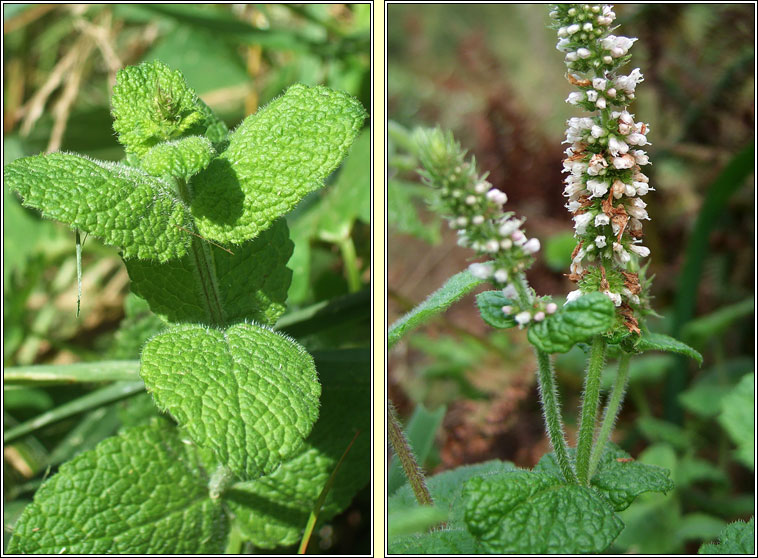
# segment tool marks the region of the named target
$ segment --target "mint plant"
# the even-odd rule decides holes
[[[110,401],[146,389],[165,416],[138,423],[68,461],[42,485],[15,525],[7,551],[18,553],[222,553],[231,535],[263,549],[295,543],[310,518],[328,519],[346,507],[369,479],[368,359],[361,349],[310,352],[276,327],[284,311],[292,273],[286,266],[293,250],[284,216],[307,194],[321,188],[349,151],[367,116],[357,99],[325,87],[294,85],[231,132],[186,83],[181,73],[157,61],[123,69],[118,74],[112,100],[114,128],[127,156],[119,163],[97,161],[69,152],[19,158],[4,167],[4,180],[26,206],[119,248],[135,292],[164,323],[143,347],[138,367],[130,362],[114,363],[115,378],[133,380],[127,387],[114,383]],[[93,363],[93,379],[107,379],[108,363]],[[329,491],[321,494],[339,464],[342,473]]]
[[[535,292],[525,274],[541,248],[537,238],[529,238],[524,219],[503,208],[508,196],[491,185],[449,132],[419,129],[414,135],[423,182],[437,192],[432,206],[457,233],[459,243],[483,259],[455,276],[429,298],[390,327],[387,341],[390,348],[404,335],[484,282],[496,288],[476,296],[480,317],[494,329],[523,328],[537,356],[537,380],[547,436],[553,449],[531,471],[521,470],[508,463],[492,462],[473,468],[463,467],[426,480],[401,434],[389,437],[410,482],[390,497],[390,515],[433,504],[448,515],[445,523],[429,531],[392,538],[389,548],[390,553],[597,553],[605,551],[625,528],[619,512],[629,507],[638,495],[647,492],[668,492],[674,488],[668,469],[637,462],[609,441],[624,398],[632,357],[646,351],[659,350],[682,354],[703,362],[699,353],[679,340],[648,330],[647,318],[654,313],[651,306],[651,279],[642,260],[651,254],[643,244],[643,221],[649,219],[643,197],[654,190],[641,169],[651,161],[641,147],[647,145],[648,125],[636,120],[627,109],[643,76],[638,68],[625,75],[619,70],[631,60],[630,48],[636,40],[611,34],[615,13],[608,5],[554,5],[550,12],[559,40],[556,48],[565,53],[568,81],[578,88],[566,101],[590,113],[567,121],[564,195],[574,223],[575,246],[567,276],[577,285],[562,304]],[[579,344],[588,353],[576,448],[568,448],[551,355],[567,352]],[[599,418],[601,375],[609,356],[618,357],[618,369],[603,414]],[[403,432],[391,404],[388,414],[390,432]]]

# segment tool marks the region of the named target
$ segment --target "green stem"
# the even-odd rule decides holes
[[[538,362],[538,380],[539,390],[545,421],[546,429],[559,466],[566,481],[570,483],[577,483],[577,478],[569,460],[566,441],[561,416],[560,405],[556,388],[553,368],[549,353],[535,349]]]
[[[405,435],[393,405],[388,400],[388,436],[394,452],[396,456],[400,461],[406,476],[420,506],[433,506],[433,501],[425,482],[424,476],[418,464],[408,441]]]
[[[610,395],[605,409],[601,429],[595,447],[593,448],[590,460],[588,478],[592,478],[602,455],[606,444],[609,439],[621,408],[626,390],[629,370],[630,355],[626,353],[622,353],[619,361],[616,379]]]
[[[604,363],[605,351],[605,342],[602,336],[596,336],[593,341],[585,382],[585,387],[581,409],[581,415],[576,457],[576,470],[579,483],[588,487],[590,481],[589,472],[589,463],[596,427],[597,413],[600,391],[600,381]]]
[[[344,267],[348,284],[349,293],[354,293],[360,290],[362,284],[360,276],[360,271],[357,264],[357,256],[354,244],[352,238],[348,236],[347,238],[340,240],[338,244],[341,252]]]
[[[518,274],[513,279],[512,284],[518,295],[520,307],[524,310],[530,308],[532,304],[532,298],[529,294],[525,276],[522,274]]]

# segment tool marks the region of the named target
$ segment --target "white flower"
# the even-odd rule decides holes
[[[515,321],[521,326],[523,326],[527,324],[531,319],[531,314],[527,311],[522,311],[514,317]]]
[[[512,310],[513,310],[511,306],[507,305],[501,308],[502,312],[507,315],[511,314]]]
[[[504,288],[503,287],[502,292],[505,298],[510,300],[514,300],[518,298],[518,294],[515,288],[511,283]]]
[[[643,196],[648,193],[650,189],[648,184],[644,182],[634,181],[632,185],[635,189],[635,194],[639,196]]]
[[[632,150],[631,153],[634,157],[637,165],[642,166],[649,164],[649,158],[647,154],[642,150]]]
[[[514,243],[515,244],[520,246],[524,244],[525,243],[527,239],[523,232],[521,230],[517,230],[511,234],[511,238]]]
[[[502,283],[503,283],[507,282],[508,278],[508,274],[506,270],[504,269],[499,269],[494,272],[494,278],[497,282]]]
[[[602,97],[599,97],[595,103],[597,108],[602,110],[606,108],[607,104],[606,103],[606,99]]]
[[[582,59],[586,59],[590,57],[592,53],[591,52],[591,51],[586,48],[579,48],[576,52],[578,57]]]
[[[545,309],[548,315],[549,314],[554,314],[557,310],[557,304],[551,302],[546,305]]]
[[[599,138],[607,134],[607,131],[602,127],[598,125],[593,125],[591,129],[591,135],[596,138]]]
[[[608,167],[608,163],[604,156],[600,153],[593,155],[589,162],[587,173],[592,176],[596,176],[602,173]]]
[[[628,153],[629,147],[625,141],[617,139],[615,136],[610,136],[608,142],[608,148],[610,152],[613,156],[620,156],[618,155],[623,154]]]
[[[557,50],[565,52],[569,50],[568,44],[570,44],[570,40],[567,38],[561,38],[556,45]]]
[[[587,190],[591,192],[591,197],[600,197],[607,193],[609,186],[608,182],[594,179],[589,179],[586,184]]]
[[[591,102],[595,102],[597,100],[598,96],[598,92],[594,90],[587,90],[586,93],[587,100]]]
[[[647,139],[645,135],[635,132],[633,132],[626,137],[626,142],[631,145],[635,145],[642,146],[648,144]]]
[[[634,245],[634,244],[629,246],[629,250],[630,250],[636,254],[641,257],[648,257],[650,254],[650,248],[640,245]]]
[[[582,296],[582,294],[581,290],[577,289],[568,293],[566,297],[566,304],[575,300]]]
[[[643,76],[639,68],[635,68],[628,76],[617,76],[614,81],[616,88],[624,90],[628,94],[633,94],[636,88],[636,85],[644,80]]]
[[[631,257],[628,252],[624,249],[623,245],[617,242],[613,242],[613,248],[614,254],[617,260],[623,265],[630,261]]]
[[[582,205],[581,202],[577,201],[571,201],[564,206],[572,213],[576,212]]]
[[[506,239],[501,240],[500,245],[504,250],[509,250],[512,248],[513,244],[512,240],[510,238],[506,238]]]
[[[485,243],[484,248],[485,251],[491,253],[495,253],[499,251],[500,245],[498,241],[494,239],[490,239]]]
[[[534,318],[533,318],[535,322],[539,322],[545,319],[546,316],[544,312],[540,311],[536,313],[535,312]]]
[[[599,248],[602,248],[606,246],[607,241],[605,236],[599,235],[595,238],[594,244]]]
[[[588,22],[583,24],[582,29],[583,31],[587,31],[588,32],[593,30],[593,26],[592,23]]]
[[[533,254],[539,251],[540,247],[540,241],[536,238],[532,238],[525,243],[522,248],[527,254]]]
[[[504,205],[507,201],[507,195],[503,192],[497,189],[493,188],[487,192],[486,197],[489,201],[494,203],[500,206]]]
[[[616,307],[620,306],[622,302],[621,295],[617,293],[613,293],[608,290],[607,290],[602,293],[604,294],[613,302]]]
[[[594,78],[592,81],[592,85],[594,89],[600,91],[604,91],[607,85],[607,80],[603,78]]]
[[[595,227],[597,227],[607,225],[610,223],[610,219],[608,215],[601,213],[596,216],[594,222]]]
[[[576,234],[581,235],[585,234],[587,227],[592,220],[594,216],[591,212],[587,212],[574,216]]]
[[[460,228],[466,227],[468,223],[468,219],[465,217],[456,217],[455,222],[456,226]]]
[[[628,154],[624,154],[623,156],[619,157],[614,157],[612,161],[614,168],[618,169],[622,169],[631,168],[635,165],[635,161],[634,157]]]
[[[568,35],[572,35],[580,31],[581,28],[579,24],[572,24],[566,28],[566,32]]]
[[[472,217],[471,221],[473,225],[480,225],[484,223],[484,216],[479,215],[475,215],[477,216]]]
[[[469,266],[469,270],[471,274],[475,277],[479,279],[488,279],[492,275],[493,271],[493,262],[487,262],[485,263],[474,263]]]
[[[477,200],[476,196],[472,195],[470,195],[465,198],[465,203],[468,205],[472,205],[476,204]]]
[[[578,58],[578,54],[575,52],[568,52],[565,57],[565,61],[568,62],[574,62],[579,59]]]

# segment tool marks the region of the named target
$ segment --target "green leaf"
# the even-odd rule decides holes
[[[427,478],[426,483],[436,507],[451,510],[448,523],[448,527],[462,526],[463,507],[461,503],[461,493],[466,481],[477,476],[487,476],[516,470],[515,466],[509,462],[494,460],[474,465],[462,466]],[[416,507],[418,504],[410,485],[407,483],[388,499],[388,511],[397,511],[404,508]]]
[[[186,180],[207,167],[216,153],[210,141],[202,136],[191,136],[183,139],[158,144],[146,152],[141,161],[142,167],[145,171],[154,176],[169,176]]]
[[[322,401],[320,417],[300,452],[271,474],[250,482],[237,484],[224,496],[235,516],[238,527],[255,546],[265,548],[291,544],[299,540],[311,510],[328,478],[358,429],[359,434],[341,466],[319,514],[319,524],[327,521],[345,509],[358,491],[368,483],[370,478],[370,355],[368,350],[352,349],[313,354],[323,386]]]
[[[388,515],[388,531],[387,535],[390,540],[411,534],[422,533],[430,528],[440,524],[446,520],[448,515],[447,511],[436,507],[424,506],[425,507],[408,508],[393,512]]]
[[[421,534],[395,538],[389,541],[388,548],[390,554],[427,554],[436,555],[459,554],[465,555],[482,554],[482,548],[469,532],[462,528],[446,528],[442,530],[437,530]]]
[[[591,480],[591,486],[599,491],[612,505],[615,511],[621,511],[629,507],[638,495],[647,492],[659,492],[666,493],[674,489],[674,484],[670,478],[670,471],[664,468],[635,461],[617,461],[630,459],[630,455],[609,442],[598,464],[596,472]],[[558,476],[560,472],[554,453],[550,453],[543,456],[535,467],[533,472],[548,473]],[[575,455],[575,448],[568,451],[572,459]]]
[[[592,489],[572,484],[564,484],[560,478],[549,474],[521,471],[470,479],[464,490],[465,519],[468,529],[489,553],[513,554],[517,553],[538,554],[560,553],[567,554],[598,553],[606,550],[623,528],[623,524],[607,501]]]
[[[125,68],[118,72],[111,102],[114,121],[113,127],[119,137],[119,141],[129,153],[135,153],[142,156],[152,147],[163,142],[180,138],[182,135],[194,133],[204,134],[207,125],[203,126],[208,118],[204,105],[200,104],[194,91],[187,85],[181,72],[171,69],[160,61],[155,61]]]
[[[719,422],[729,434],[738,447],[736,455],[738,460],[750,468],[754,469],[755,406],[754,382],[755,378],[754,372],[745,375],[731,392],[722,399],[722,411],[719,417]]]
[[[650,416],[642,416],[637,421],[637,427],[644,436],[651,441],[656,442],[664,442],[680,450],[685,451],[692,447],[692,443],[693,433],[673,423]]]
[[[293,248],[285,221],[281,218],[257,238],[234,248],[233,254],[209,244],[206,248],[212,256],[206,260],[211,262],[213,275],[226,325],[245,320],[251,320],[268,325],[273,325],[286,308],[287,293],[293,273],[286,266]],[[213,315],[207,293],[201,287],[198,274],[206,270],[197,270],[196,258],[189,254],[181,259],[161,264],[136,260],[127,260],[126,265],[131,281],[131,291],[148,301],[152,311],[171,322],[213,323]]]
[[[696,360],[701,366],[703,361],[702,356],[699,352],[680,341],[664,334],[644,331],[634,346],[635,349],[641,352],[656,350],[681,354]]]
[[[208,494],[208,457],[178,435],[178,431],[162,419],[150,425],[125,430],[121,435],[104,440],[94,448],[61,466],[59,472],[46,481],[35,494],[33,503],[27,506],[15,527],[8,549],[9,553],[52,554],[181,554],[188,553],[217,554],[223,551],[227,528],[227,519],[220,501],[211,499]]]
[[[476,296],[476,302],[483,320],[492,327],[499,328],[506,328],[515,327],[517,323],[512,315],[505,315],[501,307],[513,304],[511,300],[507,299],[500,290],[496,291],[488,291],[481,293]]]
[[[755,526],[755,518],[751,517],[747,523],[740,521],[736,521],[726,526],[719,537],[719,543],[711,543],[702,545],[697,554],[721,554],[738,555],[740,554],[755,555],[755,542],[754,538]]]
[[[694,512],[683,516],[679,526],[674,536],[682,541],[695,540],[699,541],[712,539],[718,536],[723,530],[726,525],[725,521],[719,518],[704,513]]]
[[[485,476],[517,470],[512,463],[494,460],[483,463],[459,467],[427,478],[426,483],[435,504],[435,509],[449,510],[448,518],[445,529],[414,535],[400,536],[389,541],[390,553],[404,554],[411,553],[442,554],[474,554],[483,552],[480,545],[465,528],[463,521],[463,508],[461,494],[466,481],[477,476]],[[417,501],[410,486],[406,483],[388,499],[389,522],[404,510],[419,509]],[[390,524],[389,528],[395,528]]]
[[[238,324],[223,331],[196,325],[177,326],[152,338],[143,349],[140,373],[159,408],[170,413],[199,446],[212,448],[221,462],[242,479],[253,479],[271,472],[300,449],[318,415],[320,388],[312,358],[303,348],[292,340],[266,328],[250,324]]]
[[[612,326],[615,320],[615,307],[608,297],[598,292],[593,292],[582,296],[564,305],[558,312],[531,326],[528,332],[528,340],[539,349],[548,353],[566,353],[577,343],[589,340],[593,337],[607,332]]]
[[[388,332],[388,349],[392,348],[404,335],[427,321],[436,314],[445,310],[452,304],[470,292],[484,281],[474,277],[467,269],[451,277],[442,287],[433,293],[424,301],[391,325]]]
[[[366,113],[358,101],[346,94],[320,86],[310,87],[295,85],[255,114],[250,116],[230,135],[228,148],[193,180],[195,195],[191,206],[201,235],[219,242],[238,244],[255,237],[276,219],[290,211],[306,194],[323,186],[323,181],[339,164],[362,126]]]
[[[371,137],[370,131],[365,130],[356,139],[350,153],[341,169],[333,186],[329,188],[323,199],[317,206],[318,218],[316,226],[319,238],[328,242],[338,242],[349,237],[354,221],[359,219],[366,223],[370,223],[370,201],[371,192],[370,171]]]
[[[419,464],[423,466],[435,441],[436,433],[442,423],[446,410],[444,405],[433,411],[427,410],[421,402],[416,407],[405,429],[406,436]],[[387,492],[390,496],[407,481],[399,461],[396,457],[390,465],[387,483]]]
[[[183,256],[187,252],[192,236],[186,231],[192,228],[191,218],[186,207],[175,199],[169,184],[140,170],[119,164],[95,161],[67,153],[54,153],[17,159],[4,167],[4,180],[23,197],[23,205],[40,210],[44,217],[57,220],[98,237],[108,244],[121,247],[124,257],[166,261]]]

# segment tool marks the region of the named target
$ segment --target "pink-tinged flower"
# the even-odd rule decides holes
[[[629,94],[633,94],[636,88],[637,84],[644,80],[643,75],[639,68],[635,68],[628,76],[617,76],[614,81],[615,87],[622,90]]]
[[[614,168],[619,169],[624,169],[631,168],[635,165],[635,161],[634,157],[628,154],[624,154],[623,156],[619,157],[614,157],[612,161]]]

